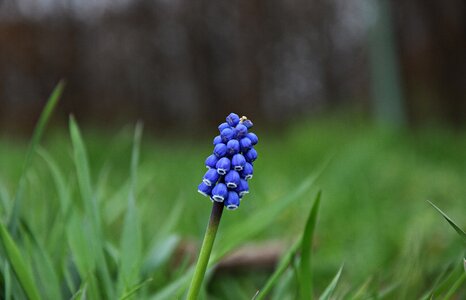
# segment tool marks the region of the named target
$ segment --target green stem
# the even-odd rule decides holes
[[[209,221],[204,238],[200,252],[198,260],[187,296],[187,300],[196,300],[198,296],[205,274],[214,242],[217,231],[224,207],[223,203],[214,201]]]

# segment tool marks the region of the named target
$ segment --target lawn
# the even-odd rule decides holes
[[[259,153],[251,189],[238,210],[224,212],[214,252],[217,258],[242,245],[275,242],[287,248],[301,236],[315,195],[321,190],[322,196],[313,243],[312,268],[315,294],[320,295],[343,264],[343,271],[334,295],[337,299],[418,299],[436,287],[443,296],[456,283],[460,285],[454,294],[457,300],[466,298],[462,260],[465,248],[460,237],[427,201],[431,200],[462,227],[466,229],[466,134],[435,127],[407,131],[378,128],[356,118],[327,118],[298,122],[278,132],[267,131],[257,123],[255,128],[260,140],[257,149]],[[193,253],[185,245],[199,247],[212,204],[195,190],[205,171],[204,160],[212,151],[211,137],[217,134],[215,127],[204,136],[175,135],[161,138],[146,132],[141,137],[139,161],[134,154],[131,168],[134,125],[129,125],[118,130],[106,130],[84,127],[79,132],[72,122],[71,132],[58,128],[47,130],[40,145],[33,154],[30,166],[24,174],[17,228],[9,232],[25,265],[26,276],[33,280],[29,291],[10,256],[6,257],[4,246],[1,251],[0,298],[21,299],[36,292],[41,299],[78,298],[85,293],[89,299],[126,297],[160,299],[167,293],[166,299],[177,299],[187,282]],[[5,227],[10,226],[29,141],[5,135],[0,140],[0,216]],[[264,284],[272,270],[265,268],[243,268],[238,270],[211,273],[207,289],[208,299],[251,299]],[[295,261],[276,286],[273,299],[295,299],[297,290],[293,266],[300,263]],[[444,271],[450,277],[443,286],[435,284]]]

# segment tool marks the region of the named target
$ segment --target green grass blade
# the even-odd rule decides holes
[[[60,202],[60,211],[62,216],[66,216],[71,201],[66,182],[65,177],[59,167],[57,163],[47,151],[39,147],[37,150],[38,153],[46,163],[49,169],[55,184],[56,189],[58,194],[58,198]]]
[[[451,287],[446,294],[443,299],[447,300],[452,298],[458,290],[460,288],[464,286],[463,284],[466,282],[466,272],[463,272],[460,276],[454,283]]]
[[[466,234],[452,219],[439,208],[435,205],[432,202],[428,201],[445,219],[450,225],[460,236],[463,240],[465,243],[466,241]]]
[[[123,232],[120,243],[120,250],[121,254],[119,274],[117,289],[120,297],[128,293],[128,289],[136,284],[139,280],[139,271],[141,267],[142,246],[141,225],[136,206],[135,199],[137,179],[137,172],[139,159],[140,147],[142,132],[142,124],[138,123],[135,130],[131,164],[131,181],[128,199],[128,204],[124,223]]]
[[[10,266],[8,262],[5,262],[3,273],[4,279],[4,299],[6,300],[10,300],[12,297],[12,286],[11,275]]]
[[[79,300],[86,299],[87,289],[87,285],[85,282],[84,285],[74,294],[70,300]]]
[[[133,295],[139,290],[152,281],[152,278],[148,278],[150,279],[147,279],[141,283],[138,284],[128,289],[128,291],[123,295],[122,296],[119,300],[125,300],[129,298]]]
[[[86,235],[90,235],[86,238],[91,241],[93,250],[92,253],[97,263],[98,271],[103,284],[103,289],[107,297],[107,298],[114,299],[113,295],[114,291],[104,252],[103,233],[99,210],[95,196],[94,197],[91,181],[91,177],[87,153],[80,131],[76,122],[73,117],[70,117],[70,132],[74,153],[74,159],[80,191],[84,205],[86,218],[90,221],[91,229]]]
[[[37,300],[41,299],[38,288],[35,284],[30,266],[24,259],[19,250],[17,246],[5,227],[1,222],[0,224],[0,235],[3,247],[4,247],[8,258],[8,262],[11,264],[16,276],[28,298],[32,300]]]
[[[39,144],[48,122],[59,100],[64,88],[64,81],[60,81],[54,89],[49,98],[40,116],[35,128],[26,156],[19,181],[18,187],[16,192],[15,199],[8,226],[13,236],[16,236],[19,215],[21,210],[23,196],[25,185],[25,176],[31,164],[32,158],[38,144]]]
[[[323,293],[319,299],[322,300],[329,300],[331,297],[336,288],[337,285],[343,269],[343,266],[341,266],[339,270],[335,276],[332,280],[328,287],[325,289]]]
[[[300,263],[298,267],[298,273],[300,296],[301,299],[313,299],[313,286],[312,271],[311,267],[312,247],[312,243],[317,220],[318,211],[321,197],[321,191],[319,191],[315,199],[308,218],[306,224],[301,243],[301,258]]]
[[[279,262],[277,267],[274,272],[269,278],[263,288],[255,295],[254,300],[263,300],[270,292],[277,283],[281,276],[285,273],[296,254],[297,251],[301,245],[301,240],[297,240],[293,245],[286,253]]]

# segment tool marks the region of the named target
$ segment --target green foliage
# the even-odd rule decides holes
[[[262,158],[257,162],[253,192],[244,199],[241,210],[224,214],[213,253],[201,299],[250,299],[260,289],[256,299],[295,299],[308,294],[331,299],[401,299],[449,297],[460,299],[466,295],[464,267],[457,257],[464,252],[464,243],[453,234],[448,234],[448,226],[439,226],[438,216],[425,205],[425,199],[431,199],[457,218],[445,217],[452,227],[461,231],[464,207],[466,168],[466,135],[437,129],[421,130],[415,133],[386,131],[359,124],[354,120],[331,120],[299,125],[281,133],[264,133],[258,150]],[[189,251],[179,251],[187,241],[200,239],[204,231],[211,204],[194,192],[203,169],[202,158],[210,151],[209,142],[199,138],[159,139],[155,142],[149,135],[142,138],[142,125],[137,125],[134,131],[126,128],[110,137],[105,133],[86,129],[83,136],[74,118],[70,119],[69,134],[56,130],[46,135],[45,143],[39,146],[47,118],[37,128],[29,149],[19,142],[0,139],[0,283],[2,299],[178,299],[183,297],[192,274],[192,257]],[[277,238],[287,246],[274,271],[260,270],[230,274],[218,274],[214,265],[243,244]],[[326,201],[310,203],[309,198],[318,188],[324,191]],[[346,262],[344,275],[335,274],[342,262]],[[320,203],[318,230],[314,229]]]

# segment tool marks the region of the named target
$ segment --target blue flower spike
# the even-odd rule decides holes
[[[234,210],[238,208],[241,200],[249,191],[249,187],[248,180],[252,179],[254,171],[253,163],[257,158],[257,151],[253,148],[258,142],[258,136],[249,130],[253,127],[253,122],[245,117],[241,117],[234,113],[230,113],[226,118],[226,122],[221,123],[218,127],[219,133],[213,140],[214,149],[212,154],[206,158],[205,164],[208,169],[203,178],[202,183],[198,186],[198,190],[202,195],[207,196],[214,202],[221,203],[229,210]]]
[[[253,173],[253,163],[257,158],[257,153],[253,146],[257,144],[258,140],[257,136],[249,130],[253,127],[253,123],[245,116],[240,117],[234,113],[230,113],[226,118],[226,122],[220,124],[218,128],[220,135],[216,136],[213,141],[214,148],[213,153],[205,160],[205,164],[208,169],[204,175],[202,183],[198,187],[198,192],[207,197],[213,202],[212,209],[204,238],[188,292],[186,299],[193,300],[197,300],[204,279],[215,238],[224,209],[229,210],[236,210],[240,205],[242,199],[249,191],[249,184],[247,180],[251,180]]]

